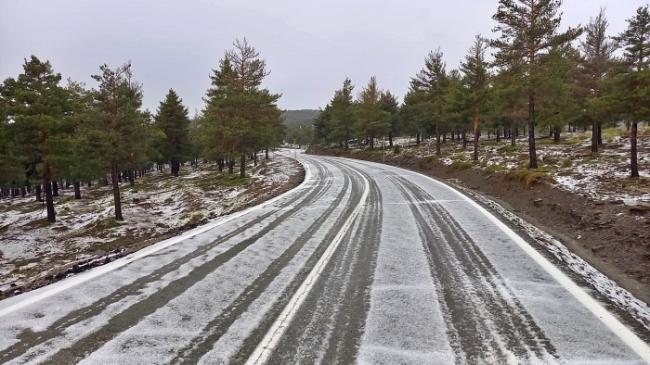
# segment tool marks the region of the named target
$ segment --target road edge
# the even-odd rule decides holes
[[[469,196],[456,187],[446,182],[420,172],[405,168],[377,162],[345,157],[336,157],[363,164],[374,164],[403,169],[423,177],[451,190],[479,211],[502,231],[534,261],[569,292],[638,355],[645,361],[650,363],[650,346],[618,318],[608,310],[595,298],[590,295],[568,275],[553,263],[537,249],[504,222],[474,199]],[[592,267],[597,272],[607,278],[604,274]],[[583,260],[585,264],[591,266],[587,262]],[[524,222],[523,218],[516,216]],[[632,297],[636,298],[630,293]],[[551,237],[548,233],[544,232]]]

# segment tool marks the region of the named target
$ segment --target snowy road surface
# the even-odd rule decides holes
[[[376,164],[343,159],[297,155],[308,171],[304,184],[270,202],[142,250],[136,254],[29,293],[0,302],[0,363],[89,364],[262,364],[348,364],[645,364],[650,358],[649,346],[528,244],[476,204],[445,185],[413,172]]]

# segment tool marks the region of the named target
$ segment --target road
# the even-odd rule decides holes
[[[17,364],[222,364],[350,364],[645,364],[650,358],[650,348],[605,308],[515,233],[475,203],[444,184],[406,170],[355,160],[297,155],[307,170],[305,182],[294,190],[260,206],[224,218],[176,238],[161,242],[137,253],[38,290],[0,302],[0,363]]]

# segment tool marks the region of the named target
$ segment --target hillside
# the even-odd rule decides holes
[[[310,123],[317,116],[320,111],[316,109],[302,109],[298,110],[287,110],[283,111],[283,116],[285,125],[301,124]]]

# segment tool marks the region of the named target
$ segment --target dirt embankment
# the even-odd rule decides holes
[[[512,176],[497,172],[489,173],[483,170],[466,166],[446,166],[433,159],[421,158],[402,154],[385,157],[381,151],[344,151],[336,149],[318,149],[309,153],[314,153],[348,157],[388,164],[417,171],[436,178],[453,181],[478,192],[499,203],[531,223],[561,240],[569,249],[643,301],[650,304],[650,212],[635,208],[630,208],[619,201],[607,202],[596,202],[578,194],[559,189],[551,183],[534,179],[530,185],[525,182],[527,177]]]

